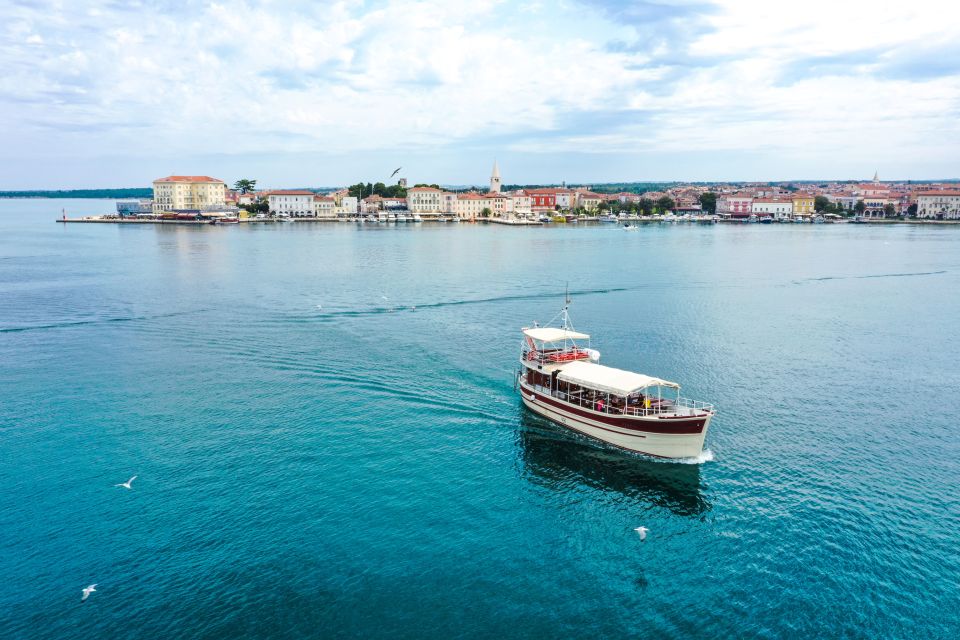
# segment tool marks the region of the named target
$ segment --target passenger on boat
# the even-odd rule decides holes
[[[604,403],[603,399],[598,399],[596,402],[596,410],[602,412],[604,409]]]

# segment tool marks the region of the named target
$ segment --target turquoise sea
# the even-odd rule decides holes
[[[629,234],[612,226],[541,228],[429,224],[394,227],[307,223],[214,227],[54,224],[62,206],[72,215],[109,212],[109,201],[0,200],[0,638],[591,638],[956,638],[960,621],[960,228],[838,225],[650,226]],[[603,448],[526,413],[512,387],[522,326],[555,316],[569,281],[572,319],[610,364],[682,382],[686,396],[717,404],[703,459],[695,465],[654,461]],[[81,605],[81,589],[93,582],[98,589]],[[651,530],[644,543],[633,530],[642,524]],[[136,474],[131,491],[113,486]]]

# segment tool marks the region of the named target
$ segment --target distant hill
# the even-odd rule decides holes
[[[100,199],[153,198],[152,188],[126,188],[124,189],[84,189],[62,190],[35,190],[13,191],[0,191],[0,198],[70,198],[77,199],[81,198]]]

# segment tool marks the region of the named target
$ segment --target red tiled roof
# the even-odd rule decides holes
[[[317,195],[314,192],[305,190],[278,190],[274,191],[270,191],[270,195],[306,195],[313,196]]]
[[[178,182],[201,183],[221,183],[226,184],[221,180],[206,176],[178,176],[174,175],[154,180],[154,182]]]
[[[428,192],[439,192],[441,190],[430,187],[413,187],[406,190],[409,192],[413,191]]]
[[[960,190],[936,190],[932,191],[923,191],[916,194],[918,196],[960,196]]]

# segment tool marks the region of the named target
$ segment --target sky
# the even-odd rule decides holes
[[[877,1],[845,0],[641,0],[299,1],[99,0],[0,0],[0,189],[142,187],[169,174],[210,175],[229,182],[251,177],[264,187],[326,186],[383,181],[399,166],[411,183],[485,184],[496,158],[505,183],[837,179],[934,179],[960,177],[960,4],[945,0]]]

